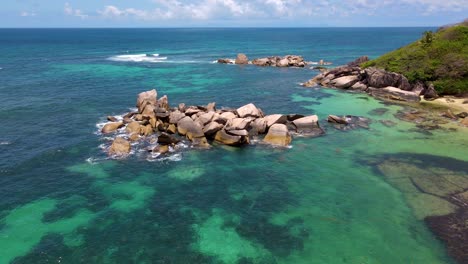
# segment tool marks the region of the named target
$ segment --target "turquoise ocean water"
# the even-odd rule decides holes
[[[430,233],[423,220],[426,215],[448,212],[443,205],[434,209],[423,210],[415,205],[420,199],[381,173],[386,161],[397,159],[409,166],[443,160],[457,165],[449,169],[467,171],[466,138],[454,131],[449,138],[444,132],[420,133],[413,124],[400,121],[394,116],[403,106],[387,105],[364,95],[325,89],[304,89],[299,84],[318,74],[315,70],[268,68],[213,64],[214,60],[244,52],[252,58],[273,55],[299,54],[311,61],[326,60],[338,65],[362,55],[377,56],[416,40],[426,28],[344,29],[329,29],[0,29],[0,263],[343,263],[452,263],[442,244]],[[279,149],[258,145],[236,148],[218,146],[208,150],[186,150],[166,160],[147,160],[146,153],[140,152],[125,160],[108,160],[100,147],[103,142],[96,125],[103,122],[106,116],[122,114],[135,105],[137,93],[156,87],[160,95],[167,94],[172,105],[180,103],[203,105],[215,101],[218,106],[237,107],[253,102],[267,113],[284,113],[317,114],[323,120],[328,114],[365,116],[373,119],[369,130],[338,131],[321,121],[327,131],[325,136],[317,138],[295,138],[290,149]],[[398,125],[390,128],[379,123],[382,119],[395,121]],[[151,60],[137,54],[160,54]],[[372,111],[383,107],[388,108],[387,112]]]

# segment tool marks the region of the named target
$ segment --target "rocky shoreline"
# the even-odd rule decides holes
[[[337,67],[329,70],[325,69],[319,74],[301,85],[307,87],[321,86],[324,87],[341,89],[350,91],[367,93],[367,94],[376,98],[392,101],[414,103],[420,103],[423,99],[425,103],[441,98],[437,93],[431,83],[417,82],[412,85],[404,75],[373,67],[363,69],[359,65],[364,62],[368,61],[367,56],[363,56],[346,65]],[[468,126],[468,119],[464,113],[453,114],[450,108],[443,115],[455,120],[459,120],[461,125]],[[468,106],[468,99],[466,103]]]

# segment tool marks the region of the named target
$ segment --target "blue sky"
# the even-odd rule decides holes
[[[468,0],[347,0],[341,1],[331,0],[174,0],[19,0],[3,0],[0,9],[0,27],[245,27],[283,27],[362,26],[438,26],[462,21],[468,17]]]

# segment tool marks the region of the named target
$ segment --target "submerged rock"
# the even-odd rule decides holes
[[[113,142],[110,148],[109,149],[109,155],[122,156],[128,155],[129,154],[131,150],[131,146],[129,142],[125,139],[121,137],[117,137]]]

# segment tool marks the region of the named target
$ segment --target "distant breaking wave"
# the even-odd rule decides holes
[[[123,62],[149,62],[153,63],[162,62],[168,59],[166,58],[168,57],[159,57],[159,54],[137,54],[133,55],[120,55],[114,56],[109,58],[109,60]]]
[[[132,55],[128,54],[130,55],[119,55],[108,58],[108,60],[119,62],[133,62],[154,63],[178,63],[182,64],[199,63],[211,63],[207,61],[185,60],[166,60],[169,58],[165,57],[160,57],[159,54],[136,54]]]

